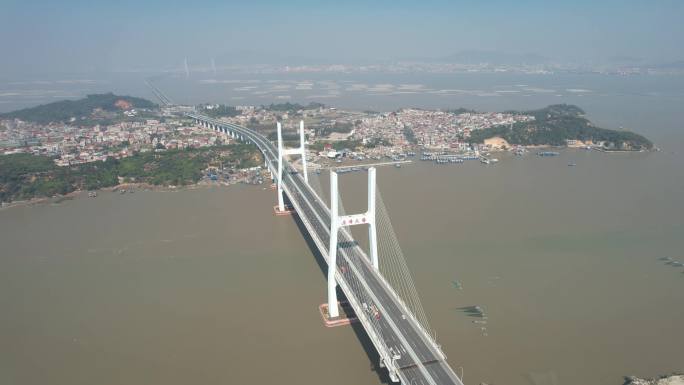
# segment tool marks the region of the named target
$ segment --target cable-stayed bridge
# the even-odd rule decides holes
[[[328,266],[328,309],[330,317],[338,317],[337,286],[341,289],[379,354],[381,366],[386,367],[392,380],[406,384],[455,384],[462,385],[461,381],[448,364],[445,356],[431,334],[429,325],[381,198],[376,189],[376,168],[368,168],[368,210],[363,213],[347,215],[342,207],[337,186],[337,172],[331,171],[330,206],[324,200],[320,183],[314,175],[310,178],[306,168],[303,122],[300,126],[300,148],[284,150],[279,122],[277,147],[262,135],[248,128],[214,119],[198,113],[191,113],[187,115],[201,126],[222,132],[240,141],[255,143],[264,156],[266,166],[277,181],[278,210],[285,211],[284,194],[288,199]],[[369,226],[369,252],[364,251],[352,237],[349,227],[358,225]],[[298,171],[285,159],[285,155],[302,155],[302,172]]]
[[[151,90],[160,101],[161,102],[163,106],[169,106],[173,104],[173,102],[160,90],[153,83],[151,79],[145,79],[145,83]]]

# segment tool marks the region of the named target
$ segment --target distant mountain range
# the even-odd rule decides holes
[[[677,70],[684,70],[684,60],[680,61],[678,61],[667,63],[652,65],[648,67],[660,69]]]
[[[341,64],[346,65],[390,65],[400,62],[435,64],[446,63],[450,64],[504,66],[532,66],[558,64],[576,65],[582,67],[603,67],[607,66],[618,67],[627,66],[645,68],[652,68],[668,70],[684,68],[684,61],[678,61],[670,63],[658,64],[645,58],[622,55],[603,58],[583,64],[579,62],[566,62],[556,58],[552,58],[532,52],[505,52],[489,50],[465,50],[442,56],[400,56],[393,58],[343,59],[339,57],[331,58],[324,58],[316,56],[289,54],[267,53],[254,50],[236,50],[219,53],[214,57],[215,65],[222,67],[246,67],[258,65],[263,65],[267,67],[282,66],[321,66]],[[204,69],[210,68],[210,62],[202,63],[190,59],[191,68],[198,66]]]
[[[533,53],[507,53],[494,51],[474,50],[463,51],[431,60],[432,61],[454,63],[473,65],[487,63],[497,65],[532,65],[548,63],[550,60],[543,56]]]

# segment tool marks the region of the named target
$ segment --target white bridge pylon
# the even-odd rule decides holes
[[[371,263],[374,269],[378,270],[378,246],[376,220],[376,168],[372,167],[368,169],[368,208],[365,213],[340,216],[338,208],[339,197],[338,184],[338,176],[336,172],[331,170],[330,174],[331,218],[330,240],[328,258],[328,309],[330,318],[339,317],[339,311],[337,301],[336,289],[337,283],[335,278],[338,243],[338,231],[344,227],[359,225],[369,225],[369,243]]]
[[[277,122],[278,155],[278,176],[277,185],[278,205],[278,209],[281,213],[285,211],[283,195],[282,176],[283,178],[283,156],[288,155],[301,155],[304,181],[308,184],[308,176],[306,160],[305,138],[304,131],[304,123],[301,119],[299,131],[300,139],[300,146],[297,148],[287,149],[283,149],[282,130],[281,122]]]

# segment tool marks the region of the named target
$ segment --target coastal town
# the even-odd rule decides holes
[[[305,105],[286,103],[263,106],[228,106],[217,104],[203,104],[195,106],[164,105],[158,106],[144,99],[107,94],[91,95],[80,101],[64,101],[0,115],[0,157],[7,170],[0,187],[2,201],[63,194],[82,189],[90,190],[132,183],[162,186],[201,184],[228,185],[238,183],[260,184],[269,179],[256,146],[242,143],[226,133],[206,128],[187,116],[188,112],[199,112],[219,120],[253,129],[272,141],[277,141],[276,122],[282,123],[284,146],[299,147],[299,125],[304,123],[307,157],[311,170],[336,167],[342,172],[359,170],[370,164],[393,164],[397,167],[413,158],[441,165],[477,161],[489,165],[499,161],[495,153],[508,152],[520,157],[532,152],[540,156],[556,156],[558,147],[578,147],[588,150],[611,151],[642,151],[653,146],[648,140],[631,132],[608,130],[593,126],[577,106],[555,105],[529,112],[479,112],[467,109],[437,110],[406,108],[388,112],[351,111],[316,103]]]
[[[467,110],[445,111],[407,108],[385,113],[347,111],[321,105],[309,106],[294,105],[283,110],[276,106],[237,106],[237,116],[219,117],[224,121],[258,129],[273,138],[276,120],[282,122],[287,135],[294,132],[302,119],[305,123],[307,144],[313,156],[326,155],[333,157],[343,157],[354,152],[353,157],[391,157],[417,151],[447,153],[506,150],[520,150],[523,146],[509,144],[499,137],[489,138],[481,143],[473,143],[469,139],[473,132],[494,127],[511,127],[517,124],[534,121],[534,116],[517,113],[478,112]],[[234,140],[226,135],[200,127],[184,117],[183,112],[192,108],[161,108],[155,118],[125,120],[112,124],[95,124],[91,126],[80,126],[76,122],[40,124],[14,119],[0,119],[0,150],[1,154],[27,153],[52,157],[57,165],[66,166],[101,161],[111,158],[120,159],[139,152],[158,151],[207,147],[229,143]],[[124,116],[135,117],[139,112],[135,109],[121,111]],[[219,105],[204,105],[203,109],[210,111]],[[566,145],[577,146],[578,140],[568,140]],[[581,145],[601,145],[601,143],[581,143]]]
[[[118,159],[126,157],[136,152],[144,152],[156,150],[195,148],[213,146],[222,143],[218,134],[187,125],[181,118],[167,118],[163,123],[158,119],[147,119],[141,122],[122,122],[110,125],[98,125],[87,127],[65,124],[52,124],[45,125],[17,120],[4,120],[0,122],[5,129],[0,132],[0,147],[4,154],[28,153],[53,157],[56,164],[60,166],[66,166],[91,162],[104,161],[110,158]],[[136,114],[133,109],[129,114]]]

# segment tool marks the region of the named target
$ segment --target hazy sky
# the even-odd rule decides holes
[[[262,55],[260,61],[265,62],[270,57],[302,57],[337,62],[392,60],[410,57],[439,57],[465,50],[487,50],[514,53],[533,53],[566,61],[595,62],[618,56],[643,58],[650,62],[664,62],[684,59],[684,0],[578,0],[563,2],[549,0],[483,1],[420,1],[382,0],[325,2],[303,1],[235,1],[118,0],[114,1],[42,0],[0,0],[0,72],[6,75],[35,72],[150,69],[179,66],[186,55],[190,63],[208,63],[215,56],[218,65],[225,64],[231,53],[249,51]]]

